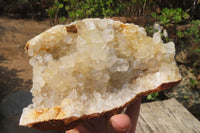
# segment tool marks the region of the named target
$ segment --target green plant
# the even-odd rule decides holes
[[[148,36],[153,36],[154,33],[158,32],[158,29],[154,29],[153,26],[148,26],[144,27],[146,31]],[[160,34],[161,37],[164,42],[167,42],[172,41],[169,37],[164,35],[164,30],[162,30],[162,32]]]
[[[153,27],[154,26],[146,26],[144,27],[146,31],[148,36],[153,36],[154,33],[158,31],[158,30],[155,31]]]
[[[50,19],[53,25],[57,24],[61,22],[64,22],[65,21],[65,17],[62,15],[64,15],[62,11],[61,11],[63,7],[64,9],[64,5],[61,1],[60,3],[59,0],[55,0],[53,6],[51,8],[47,9],[46,8],[46,12],[47,12]]]
[[[189,96],[185,95],[182,97],[185,99],[189,99]]]
[[[147,95],[147,99],[150,100],[155,101],[159,101],[158,97],[159,95],[159,93],[157,92],[155,93],[154,93]]]
[[[120,0],[87,0],[83,1],[79,0],[55,0],[53,7],[50,8],[46,10],[51,20],[52,20],[53,24],[56,24],[65,21],[66,18],[68,17],[73,20],[86,18],[91,17],[102,17],[100,18],[117,15],[125,9],[125,4]]]
[[[176,9],[172,8],[168,9],[169,8],[165,8],[160,12],[162,13],[158,14],[155,12],[154,12],[150,15],[157,20],[159,20],[160,24],[164,25],[168,25],[169,24],[174,23],[176,24],[181,22],[182,20],[187,18],[188,17],[189,17],[188,13],[184,11],[180,8],[174,8]]]
[[[189,28],[185,28],[187,29],[183,31],[178,31],[176,32],[177,36],[179,39],[181,43],[185,42],[185,44],[191,44],[189,45],[183,45],[183,47],[187,49],[189,54],[188,55],[191,60],[192,67],[197,68],[198,69],[194,69],[198,72],[196,73],[200,73],[199,69],[200,65],[200,60],[198,60],[200,57],[200,20],[193,20],[195,21],[191,21],[188,27]]]
[[[125,7],[121,0],[115,0],[117,1],[109,0],[88,0],[84,1],[80,1],[78,5],[75,5],[75,7],[66,8],[66,10],[69,14],[69,18],[70,17],[74,19],[79,19],[87,17],[106,17],[116,15],[120,13],[124,8]],[[70,4],[71,2],[72,4],[69,5],[73,5],[73,4],[72,0],[71,1],[69,0]]]
[[[172,28],[176,28],[173,26],[175,26],[181,22],[185,19],[189,17],[188,13],[183,10],[181,9],[183,8],[163,8],[161,12],[159,14],[155,12],[154,11],[151,15],[157,22],[158,20],[158,24],[159,24],[165,28],[169,31],[171,31]],[[165,41],[163,42],[168,42],[173,40],[168,37],[164,36],[165,35],[161,33],[161,38]],[[182,36],[182,32],[178,31],[177,34],[178,37],[181,37]]]
[[[183,35],[188,38],[192,38],[192,41],[195,43],[199,43],[200,41],[200,20],[195,20],[190,23],[191,25],[191,27],[187,28],[186,31],[183,32]]]
[[[190,78],[190,83],[189,87],[192,89],[196,88],[200,88],[200,81],[199,81],[195,79]]]
[[[181,31],[177,31],[176,34],[178,38],[182,38],[183,36],[183,32]]]

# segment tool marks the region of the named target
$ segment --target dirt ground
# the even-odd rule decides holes
[[[48,20],[38,22],[33,20],[19,19],[12,19],[4,17],[0,17],[0,102],[7,95],[13,92],[20,90],[30,90],[32,83],[31,84],[32,74],[32,69],[28,62],[29,58],[25,52],[24,47],[27,41],[38,34],[47,29],[51,26]]]

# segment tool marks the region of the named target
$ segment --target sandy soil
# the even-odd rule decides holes
[[[29,58],[26,54],[24,50],[24,47],[27,41],[36,35],[40,33],[50,27],[51,27],[48,20],[44,21],[37,22],[37,21],[21,19],[13,19],[2,17],[0,17],[0,101],[7,95],[13,92],[21,89],[24,90],[30,90],[31,86],[32,73],[32,69],[28,62]]]

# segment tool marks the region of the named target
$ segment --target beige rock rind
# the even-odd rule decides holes
[[[26,50],[29,56],[32,56],[30,63],[33,67],[33,87],[31,91],[34,97],[33,103],[24,109],[20,121],[20,125],[31,126],[41,129],[49,130],[52,129],[65,130],[73,127],[83,120],[93,117],[99,117],[108,114],[120,113],[123,108],[132,101],[141,96],[164,89],[170,88],[180,81],[181,76],[174,60],[175,51],[174,42],[164,43],[161,39],[159,33],[154,34],[153,38],[147,36],[144,28],[138,26],[133,24],[126,24],[108,19],[85,19],[73,23],[69,25],[58,25],[51,28],[32,39],[26,45]]]

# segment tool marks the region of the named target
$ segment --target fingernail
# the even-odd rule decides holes
[[[113,121],[114,122],[111,122],[112,127],[116,130],[121,133],[128,133],[128,132],[130,128],[129,127],[127,128],[123,128],[118,125],[118,124]]]
[[[111,124],[114,130],[115,130],[120,133],[128,133],[130,131],[131,127],[131,122],[129,118],[127,117],[129,116],[123,115],[116,115],[116,116],[111,118]]]

